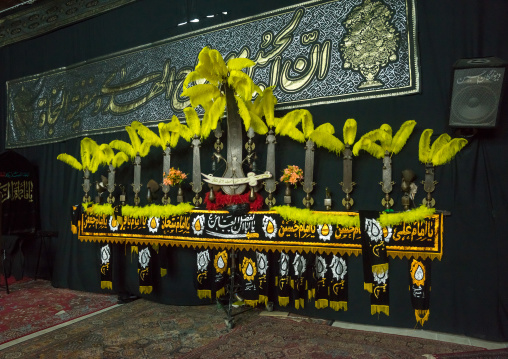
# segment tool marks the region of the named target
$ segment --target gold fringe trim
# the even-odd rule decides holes
[[[71,231],[73,234],[77,234],[77,231],[78,229],[76,225],[71,225]]]
[[[136,253],[136,254],[140,253],[138,251],[138,246],[131,246],[131,254]]]
[[[371,315],[373,315],[377,313],[383,313],[388,316],[389,316],[389,306],[385,305],[371,305]]]
[[[330,308],[334,309],[336,311],[342,310],[347,311],[347,302],[345,301],[330,301]]]
[[[339,225],[346,228],[360,227],[360,220],[358,215],[322,213],[314,212],[308,209],[303,209],[287,206],[275,206],[270,209],[273,210],[286,220],[291,220],[299,223],[303,223],[317,225],[326,223],[334,225]]]
[[[197,294],[200,299],[210,298],[211,300],[211,290],[197,290]]]
[[[426,309],[428,310],[415,310],[415,316],[417,323],[420,323],[423,327],[424,323],[428,320],[430,314],[430,310]]]
[[[122,215],[127,216],[132,218],[136,218],[147,217],[147,218],[154,217],[165,218],[173,216],[182,215],[187,213],[191,211],[194,207],[194,205],[187,203],[181,203],[177,205],[154,205],[154,204],[141,207],[142,206],[131,206],[127,205],[122,207]]]
[[[329,302],[328,299],[319,299],[315,301],[315,306],[317,309],[321,309],[325,308],[329,306]]]
[[[303,310],[304,306],[304,299],[302,298],[298,298],[300,299],[295,299],[295,308],[298,309],[302,308]]]
[[[139,289],[140,293],[143,294],[150,294],[152,292],[153,288],[152,286],[140,286]]]
[[[373,265],[372,267],[372,271],[374,274],[381,275],[389,270],[389,263],[382,263],[384,264]]]
[[[223,296],[224,294],[225,296],[225,287],[224,287],[220,288],[220,289],[216,291],[216,298],[219,298]]]
[[[284,306],[284,307],[288,305],[289,303],[289,297],[280,297],[279,295],[278,300],[280,306]]]
[[[113,289],[112,284],[112,282],[110,281],[101,281],[101,289],[108,289],[112,290]]]
[[[167,269],[163,268],[160,268],[161,276],[162,277],[163,277],[167,275]]]
[[[290,282],[291,289],[292,287],[294,290],[294,281],[293,278]]]
[[[310,300],[314,298],[315,296],[315,290],[314,288],[309,290],[308,291],[308,299]]]
[[[260,304],[264,304],[266,307],[268,304],[268,296],[263,295],[259,295],[259,302]]]
[[[369,291],[367,292],[372,293],[373,289],[372,288],[373,284],[371,283],[365,283],[364,281],[364,290]]]
[[[245,300],[244,298],[244,303],[249,306],[252,307],[256,307],[258,305],[259,301],[257,300]]]

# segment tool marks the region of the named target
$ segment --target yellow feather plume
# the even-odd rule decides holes
[[[270,128],[275,127],[274,118],[274,108],[277,103],[277,99],[276,98],[273,94],[273,86],[269,86],[271,87],[268,87],[263,91],[262,98],[263,113],[265,117],[266,123]]]
[[[121,165],[129,160],[129,157],[123,152],[119,152],[115,154],[112,161],[112,166],[115,168],[117,168],[121,166]]]
[[[380,159],[384,157],[385,153],[385,150],[379,145],[374,142],[368,138],[364,138],[362,137],[354,146],[352,151],[355,156],[358,156],[360,150],[363,150],[367,152],[376,158]]]
[[[161,145],[162,149],[165,149],[165,147],[170,145],[171,139],[171,135],[168,127],[166,123],[160,122],[158,125],[159,136],[161,140]],[[175,117],[176,119],[176,116],[172,116]]]
[[[144,140],[149,142],[154,145],[160,146],[160,147],[164,148],[165,144],[163,142],[161,138],[145,125],[138,121],[134,121],[130,124]]]
[[[446,144],[451,141],[451,136],[445,133],[439,136],[433,143],[430,149],[430,153],[429,154],[431,161],[434,156],[436,152],[440,150]]]
[[[253,61],[247,58],[231,58],[227,63],[227,67],[230,71],[235,70],[240,70],[254,66],[256,63]]]
[[[389,151],[394,154],[399,153],[406,143],[409,137],[412,133],[416,123],[414,120],[410,120],[403,123],[400,128],[392,139]]]
[[[430,151],[430,147],[431,137],[433,133],[433,129],[425,129],[422,133],[420,138],[419,145],[419,161],[423,163],[427,163],[431,161]]]
[[[98,147],[98,144],[93,140],[87,137],[86,137],[81,140],[80,146],[81,164],[83,168],[86,168],[90,170],[91,163],[92,157]]]
[[[243,119],[245,129],[247,132],[251,125],[251,116],[249,111],[242,98],[235,96],[235,99],[237,103],[240,117]]]
[[[70,155],[65,153],[64,153],[57,155],[57,160],[59,160],[65,163],[78,170],[82,170],[83,168],[81,164],[77,159]]]
[[[109,145],[113,148],[117,150],[125,153],[129,158],[134,159],[136,156],[136,152],[134,152],[133,146],[130,144],[124,141],[120,140],[112,140]]]
[[[466,146],[468,142],[465,138],[455,138],[446,144],[433,155],[432,160],[433,165],[436,166],[441,165],[447,163],[454,158],[456,154]]]
[[[228,85],[235,90],[236,94],[237,94],[245,101],[251,101],[254,92],[257,92],[258,87],[254,83],[252,79],[245,73],[241,71],[237,70],[232,70],[228,78]]]
[[[221,95],[219,88],[212,84],[200,84],[184,89],[180,97],[189,97],[192,107],[197,107],[202,104],[205,105],[209,103],[210,99],[216,98]]]
[[[250,113],[251,120],[250,122],[250,126],[254,131],[254,132],[259,134],[262,135],[266,134],[268,132],[268,128],[262,119],[254,113]]]
[[[201,132],[201,125],[200,120],[197,113],[194,108],[190,107],[188,107],[183,110],[186,118],[187,124],[193,135],[200,136]]]
[[[338,154],[344,150],[344,144],[336,137],[331,133],[327,131],[320,130],[316,130],[311,133],[310,138],[317,146],[325,148],[331,152]]]
[[[302,112],[302,127],[303,133],[305,138],[309,138],[311,134],[314,130],[314,125],[312,115],[307,110],[306,112]]]
[[[351,146],[354,142],[356,137],[357,129],[357,122],[353,119],[352,118],[347,120],[346,121],[343,128],[344,143],[347,145]]]
[[[209,121],[211,130],[215,130],[217,126],[218,121],[224,116],[224,113],[226,105],[226,99],[223,95],[215,100],[210,108],[206,110],[203,121],[204,120]]]

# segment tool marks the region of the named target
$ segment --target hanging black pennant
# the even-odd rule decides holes
[[[212,298],[211,294],[212,288],[213,278],[211,274],[211,266],[213,265],[210,260],[210,249],[205,249],[200,251],[196,251],[197,258],[196,261],[197,268],[196,272],[196,276],[197,294],[200,299],[208,298]]]
[[[152,259],[153,253],[151,246],[143,244],[138,246],[138,270],[139,290],[141,294],[150,294],[153,289],[153,270]]]
[[[108,289],[113,290],[112,283],[112,265],[111,248],[109,242],[100,247],[100,252],[101,262],[100,266],[101,280],[101,289]]]
[[[276,280],[278,295],[278,302],[280,306],[286,306],[289,304],[291,291],[290,280],[290,259],[288,254],[282,251],[279,258],[278,265],[278,274]]]
[[[241,251],[240,254],[239,267],[242,286],[242,291],[241,296],[243,299],[245,304],[254,307],[259,303],[259,293],[257,284],[258,282],[258,274],[256,253],[253,251]]]
[[[314,272],[315,278],[314,298],[315,296],[315,307],[318,309],[325,308],[329,306],[329,287],[330,281],[328,271],[329,273],[325,254],[319,254],[315,256]]]
[[[428,320],[430,312],[430,301],[431,279],[431,259],[421,259],[419,256],[418,260],[413,258],[408,261],[409,267],[409,287],[412,305],[415,311],[415,316],[417,323],[419,323],[423,326],[424,322]]]
[[[376,219],[380,216],[378,211],[359,211],[360,218],[362,245],[363,252],[362,253],[364,264],[364,277],[365,283],[364,287],[371,293],[371,315],[382,312],[389,316],[389,263],[386,246],[392,235],[392,229],[389,227],[383,229]],[[366,280],[371,280],[370,284]]]
[[[221,249],[212,251],[213,255],[214,282],[214,286],[215,294],[216,298],[220,298],[226,294],[226,288],[229,278],[229,258],[228,251],[225,249],[222,250]]]
[[[269,262],[267,253],[256,252],[256,256],[258,275],[257,279],[259,298],[259,302],[267,306],[269,299],[269,289],[270,283],[268,282],[268,278]]]
[[[348,295],[348,256],[333,255],[331,262],[329,266],[331,272],[330,293],[330,307],[336,311],[341,310],[347,311]]]
[[[291,268],[291,282],[292,292],[294,300],[295,309],[304,308],[305,300],[307,296],[308,284],[308,271],[307,269],[309,265],[308,259],[305,253],[301,254],[296,252],[293,257]]]

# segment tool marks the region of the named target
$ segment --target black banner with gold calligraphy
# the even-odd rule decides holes
[[[343,228],[336,225],[325,237],[318,226],[298,223],[284,219],[274,211],[265,211],[253,212],[240,216],[234,216],[223,212],[194,210],[184,215],[164,218],[152,217],[135,218],[123,217],[121,221],[114,221],[112,216],[104,216],[94,215],[86,212],[81,214],[78,231],[78,238],[83,241],[106,241],[124,243],[156,243],[164,245],[199,248],[252,249],[260,251],[287,251],[314,252],[336,254],[353,254],[358,255],[362,253],[361,228]],[[387,254],[392,257],[403,257],[442,258],[442,214],[435,214],[426,218],[423,222],[405,223],[391,227],[391,240],[386,245]],[[342,212],[326,212],[332,214]]]
[[[188,99],[180,97],[183,79],[195,67],[198,53],[205,46],[215,48],[227,59],[233,56],[250,58],[257,63],[247,71],[254,81],[262,87],[273,86],[279,109],[291,108],[337,102],[411,94],[419,91],[419,76],[416,34],[415,0],[383,0],[359,2],[354,0],[312,1],[209,28],[47,72],[7,82],[7,115],[6,148],[24,147],[57,142],[76,137],[117,131],[137,120],[149,126],[175,115],[183,117],[183,108],[189,105]],[[155,112],[159,118],[152,118]]]

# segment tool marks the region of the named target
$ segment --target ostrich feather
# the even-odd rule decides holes
[[[431,146],[429,156],[431,160],[434,156],[434,154],[440,150],[446,144],[451,141],[451,136],[445,133],[443,133],[435,140]]]
[[[244,124],[245,130],[248,131],[248,130],[251,125],[251,116],[249,111],[243,99],[235,95],[235,99],[237,103],[238,107],[238,113],[242,119]]]
[[[256,63],[253,61],[247,58],[231,58],[227,63],[227,67],[230,71],[235,70],[240,70],[254,66]]]
[[[269,128],[275,127],[274,118],[274,108],[277,103],[277,99],[273,94],[273,86],[269,86],[263,91],[262,98],[263,113],[267,124]]]
[[[211,84],[200,84],[184,89],[180,97],[189,97],[192,107],[197,107],[202,104],[206,105],[211,99],[214,99],[221,95],[219,89],[215,86]]]
[[[332,135],[335,133],[335,129],[333,125],[330,123],[324,123],[316,128],[315,131],[320,131],[325,132]]]
[[[268,132],[268,128],[265,123],[259,116],[254,113],[250,113],[251,120],[250,123],[250,127],[253,128],[254,132],[259,134],[262,135],[266,134]]]
[[[394,154],[399,153],[406,143],[410,135],[411,135],[416,124],[416,121],[410,120],[403,123],[400,128],[397,132],[393,137],[391,143],[390,149],[389,151]]]
[[[468,141],[463,138],[455,138],[443,146],[442,148],[435,152],[432,158],[432,162],[434,166],[442,165],[452,160],[458,152],[467,145]]]
[[[338,155],[340,152],[344,150],[344,144],[336,137],[331,133],[327,131],[319,130],[315,130],[310,134],[310,138],[316,145],[316,146],[325,148],[330,151]]]
[[[386,124],[382,124],[380,127],[380,130],[384,131],[389,134],[390,137],[392,137],[392,129],[390,125]]]
[[[112,160],[112,166],[115,168],[117,168],[121,166],[121,165],[129,160],[129,157],[123,152],[119,152],[115,154]]]
[[[378,144],[377,144],[368,138],[361,138],[354,146],[352,151],[355,156],[358,156],[360,150],[364,150],[366,152],[379,159],[383,158],[385,154],[385,150]]]
[[[159,123],[158,124],[159,136],[161,140],[161,146],[164,150],[166,146],[170,145],[171,137],[171,135],[168,127],[166,123],[161,122]],[[172,116],[175,117],[177,116]]]
[[[140,157],[144,157],[147,156],[150,151],[150,149],[153,144],[153,143],[147,140],[145,140],[140,146],[138,150]]]
[[[303,110],[302,110],[301,114],[302,118],[302,121],[301,119],[303,133],[305,138],[309,138],[311,134],[314,130],[314,125],[312,116],[309,111]],[[307,112],[303,112],[303,111],[305,111]]]
[[[192,135],[200,136],[201,134],[201,125],[200,120],[197,113],[194,108],[190,107],[188,107],[183,110],[186,118],[187,124],[192,133]]]
[[[83,168],[87,168],[90,169],[91,160],[94,153],[98,146],[96,142],[93,140],[87,137],[86,137],[81,140],[80,147],[81,163]]]
[[[64,153],[57,155],[57,160],[59,160],[65,163],[78,170],[82,170],[83,168],[81,164],[77,159],[70,155],[65,153]]]
[[[235,90],[236,94],[237,94],[245,101],[251,101],[253,96],[253,92],[257,92],[258,87],[254,83],[252,79],[245,73],[241,71],[237,70],[232,70],[228,78],[228,85]]]
[[[352,119],[347,119],[344,125],[343,130],[343,135],[344,143],[351,146],[354,142],[356,137],[357,129],[357,124],[355,120],[351,118]]]
[[[425,129],[422,133],[420,137],[419,146],[419,161],[423,163],[427,163],[431,161],[430,152],[430,147],[431,137],[433,133],[433,129]]]
[[[210,49],[208,53],[208,55],[210,59],[211,66],[213,70],[213,73],[222,78],[226,77],[228,73],[228,69],[224,60],[222,56],[218,50],[214,49]]]
[[[138,121],[134,121],[130,124],[145,141],[148,141],[154,145],[164,147],[164,145],[161,138],[145,125]]]
[[[296,125],[300,122],[302,118],[299,110],[295,110],[290,112],[285,115],[280,119],[279,119],[275,129],[275,133],[283,135],[288,136],[291,130],[296,127]],[[299,142],[304,142],[304,139],[301,141]],[[304,137],[302,132],[303,139]]]
[[[101,157],[101,161],[100,159],[101,164],[110,164],[113,159],[115,154],[114,153],[113,149],[108,145],[110,144],[102,144],[99,146]]]
[[[132,126],[126,126],[125,128],[128,133],[131,143],[133,149],[134,157],[138,151],[141,145],[141,141],[135,130]]]
[[[112,140],[109,145],[113,148],[119,151],[126,153],[131,159],[135,159],[136,153],[132,145],[124,141],[120,140]]]

